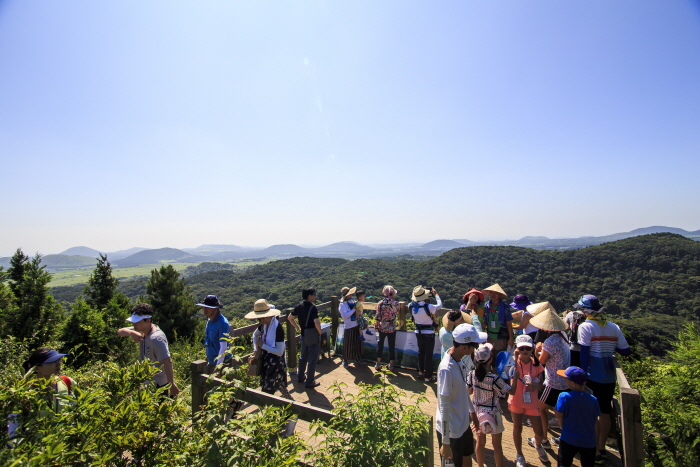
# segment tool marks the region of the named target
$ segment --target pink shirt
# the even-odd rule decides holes
[[[524,409],[538,409],[538,402],[537,391],[532,391],[530,395],[531,402],[526,404],[523,400],[523,393],[526,392],[526,387],[524,383],[524,375],[530,375],[533,383],[541,383],[543,379],[544,365],[535,366],[532,358],[530,359],[530,363],[522,363],[519,358],[516,361],[516,368],[520,376],[515,394],[509,396],[508,403],[516,407]]]

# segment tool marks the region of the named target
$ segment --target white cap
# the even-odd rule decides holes
[[[491,358],[493,349],[493,345],[489,343],[485,343],[480,345],[478,349],[474,352],[474,356],[477,361],[482,363],[487,361]]]
[[[140,321],[144,319],[148,319],[153,317],[150,315],[141,315],[133,314],[128,318],[125,319],[131,323],[135,323]]]
[[[486,342],[487,338],[487,333],[482,332],[478,332],[474,326],[470,324],[463,323],[455,327],[455,328],[452,332],[452,336],[454,341],[460,344],[475,343],[481,343]]]
[[[532,338],[528,335],[527,334],[523,334],[516,337],[515,342],[515,346],[518,347],[525,346],[529,347],[533,347],[533,342]]]

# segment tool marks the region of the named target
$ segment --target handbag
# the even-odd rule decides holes
[[[262,371],[262,364],[261,359],[262,353],[262,349],[258,348],[249,358],[248,364],[249,364],[247,372],[247,376],[260,376]]]
[[[311,312],[311,308],[309,308],[305,325],[303,335],[303,340],[305,345],[310,346],[317,344],[319,340],[319,336],[315,327],[313,328],[308,328],[309,321]]]

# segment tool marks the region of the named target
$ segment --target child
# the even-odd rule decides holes
[[[501,377],[488,371],[494,345],[487,343],[480,345],[474,354],[477,363],[475,369],[470,372],[467,378],[467,387],[476,408],[476,413],[479,419],[480,425],[476,450],[477,462],[479,466],[484,466],[485,454],[486,434],[491,434],[494,459],[497,467],[503,467],[504,463],[502,444],[502,435],[504,428],[499,400],[509,394],[514,394],[517,390],[519,375],[517,368],[513,376],[513,387],[509,386]]]
[[[596,427],[597,419],[600,414],[600,408],[596,398],[586,392],[585,387],[588,376],[580,367],[569,367],[565,370],[558,370],[557,373],[564,378],[570,390],[559,395],[555,409],[555,414],[562,428],[558,456],[558,466],[571,467],[575,454],[580,453],[581,467],[593,467],[595,463],[596,451]]]
[[[524,416],[527,416],[535,433],[534,442],[538,456],[542,462],[550,462],[545,450],[542,446],[543,432],[540,420],[537,395],[538,390],[543,387],[543,376],[544,368],[533,354],[534,347],[532,337],[526,334],[517,337],[515,341],[516,349],[515,353],[516,361],[516,368],[521,376],[519,380],[521,384],[519,389],[508,398],[508,406],[512,416],[513,426],[513,440],[517,452],[516,459],[516,467],[526,467],[526,462],[522,450],[522,425]],[[515,385],[515,377],[510,384]]]

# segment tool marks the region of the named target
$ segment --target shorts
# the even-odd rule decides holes
[[[572,465],[574,457],[577,453],[580,455],[581,467],[594,467],[595,465],[596,447],[588,448],[584,448],[572,445],[560,439],[560,442],[558,454],[558,465],[564,467],[568,467]]]
[[[509,403],[508,406],[510,412],[514,414],[523,414],[527,416],[539,416],[540,412],[539,408],[527,408],[514,405]]]
[[[450,445],[453,455],[455,467],[461,467],[463,458],[469,458],[474,452],[474,437],[470,426],[465,431],[460,438],[450,438]],[[438,452],[440,447],[442,444],[442,436],[440,432],[436,430],[438,442]]]
[[[612,400],[615,393],[616,383],[601,383],[590,380],[588,380],[586,384],[588,388],[592,390],[594,396],[597,398],[601,413],[606,414],[610,414],[612,411]]]
[[[538,391],[539,400],[546,405],[551,407],[555,407],[557,403],[559,395],[563,392],[569,392],[569,389],[561,390],[555,389],[549,386],[546,386]]]

